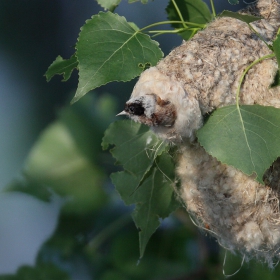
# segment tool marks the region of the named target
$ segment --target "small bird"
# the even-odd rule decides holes
[[[124,110],[117,115],[126,115],[135,121],[148,125],[160,138],[173,143],[179,143],[186,139],[194,139],[196,130],[202,126],[202,116],[198,101],[195,97],[188,94],[180,82],[159,71],[157,67],[151,67],[142,73],[137,83],[134,88],[130,99],[126,102]]]

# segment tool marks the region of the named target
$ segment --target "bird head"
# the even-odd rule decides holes
[[[124,110],[117,115],[126,115],[136,122],[140,122],[149,126],[158,126],[171,127],[174,123],[177,117],[176,110],[174,106],[170,101],[161,99],[158,95],[153,93],[149,94],[146,94],[142,96],[134,97],[126,102]]]

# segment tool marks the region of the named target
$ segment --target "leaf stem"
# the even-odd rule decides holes
[[[159,22],[151,24],[145,27],[138,30],[137,32],[141,32],[147,29],[152,28],[152,27],[166,24],[181,23],[183,23],[180,21],[161,21],[163,22]],[[191,26],[192,26],[200,28],[205,28],[206,25],[205,24],[201,24],[189,22],[183,22],[185,23]],[[185,27],[186,30],[189,27]]]
[[[155,30],[149,31],[147,32],[151,34],[156,33],[160,33],[158,34],[163,33],[161,34],[170,33],[177,33],[181,32],[185,30],[185,28],[179,28],[181,29],[169,30]]]
[[[273,53],[268,55],[267,55],[260,58],[251,63],[244,71],[241,77],[240,78],[239,83],[236,94],[236,104],[239,109],[239,97],[242,84],[246,75],[251,68],[258,63],[266,59],[267,59],[275,57],[275,53]]]
[[[255,164],[253,159],[252,156],[252,151],[250,148],[250,146],[248,138],[246,133],[246,129],[244,123],[243,118],[239,104],[239,98],[241,87],[243,83],[245,77],[248,72],[253,66],[266,59],[272,58],[275,57],[275,53],[271,53],[271,54],[264,56],[254,61],[247,67],[246,68],[240,78],[239,83],[236,94],[236,108],[240,119],[240,123],[242,128],[242,130],[244,133],[246,144],[249,149],[251,162],[254,168],[255,171],[256,169]]]
[[[184,29],[186,28],[179,28],[181,29],[169,30],[164,30],[160,31],[162,30],[152,31],[148,31],[148,33],[156,33],[150,37],[152,37],[152,38],[160,35],[167,34],[175,34],[188,30],[188,31],[192,31],[192,32],[189,38],[192,38],[197,31],[201,29],[202,28],[190,28]]]
[[[216,18],[216,14],[215,7],[213,1],[214,0],[210,0],[211,5],[212,13],[214,17],[215,18]]]
[[[175,1],[176,0],[172,0],[172,2],[177,12],[179,17],[181,20],[181,22],[185,29],[186,27],[187,29],[187,26],[181,13],[180,10],[177,5]]]

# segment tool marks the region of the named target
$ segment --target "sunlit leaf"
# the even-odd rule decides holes
[[[64,59],[60,56],[58,56],[54,62],[50,65],[46,73],[45,74],[47,81],[51,81],[50,80],[55,74],[63,75],[63,81],[67,81],[70,77],[74,69],[77,68],[78,64],[77,59],[75,55],[72,55],[70,59]]]
[[[237,12],[234,12],[225,10],[220,14],[217,16],[222,17],[229,17],[237,19],[244,22],[248,24],[255,21],[262,19],[263,18],[251,15],[245,14],[241,14]]]
[[[136,225],[140,231],[139,235],[140,241],[140,257],[144,255],[145,248],[149,239],[159,225],[159,218],[166,217],[177,208],[179,204],[175,197],[174,188],[174,164],[172,158],[168,152],[169,148],[166,143],[158,139],[154,133],[147,127],[140,124],[129,121],[119,121],[112,124],[107,130],[103,139],[103,147],[107,149],[110,144],[115,146],[111,151],[112,155],[116,158],[118,164],[123,165],[124,171],[112,174],[111,178],[118,192],[126,204],[136,204],[136,207],[132,215]]]
[[[190,22],[201,24],[205,24],[211,21],[212,17],[211,13],[206,3],[201,0],[195,0],[197,1],[189,0],[185,0],[181,1],[179,0],[175,0],[176,3],[185,21]],[[174,21],[180,21],[180,18],[174,6],[172,1],[169,1],[169,3],[166,9],[166,11],[168,15],[168,19]],[[184,38],[185,40],[189,40],[199,29],[200,28],[194,29],[193,30],[193,26],[190,26],[191,30],[187,30],[178,34]],[[177,29],[180,28],[185,27],[181,24],[174,24],[173,22],[172,26]]]
[[[262,177],[264,173],[280,155],[280,110],[273,107],[266,107],[258,105],[249,106],[249,105],[240,106],[240,111],[234,106],[229,106],[218,109],[212,114],[206,123],[197,133],[199,141],[206,151],[223,163],[233,166],[248,175],[255,174],[258,182],[263,183]]]
[[[143,70],[142,65],[148,65],[152,66],[156,64],[163,55],[156,41],[151,40],[149,36],[135,30],[124,18],[110,12],[102,12],[94,16],[82,27],[76,47],[77,49],[77,57],[79,65],[79,83],[77,91],[72,101],[75,102],[91,90],[112,81],[128,81],[139,75]]]

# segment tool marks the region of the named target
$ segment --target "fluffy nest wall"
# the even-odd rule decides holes
[[[259,36],[249,28],[247,24],[236,19],[227,17],[219,18],[209,24],[207,28],[199,32],[190,40],[175,49],[155,66],[143,72],[134,88],[125,113],[135,120],[151,125],[153,130],[162,138],[178,145],[181,151],[177,169],[177,173],[181,183],[179,194],[188,211],[194,218],[199,227],[214,235],[222,246],[233,252],[238,252],[245,256],[246,260],[254,258],[267,263],[271,268],[280,258],[280,215],[279,206],[280,184],[280,160],[276,161],[264,175],[264,181],[267,185],[262,185],[233,167],[224,165],[206,153],[204,149],[196,142],[195,133],[203,124],[203,116],[222,106],[236,104],[236,92],[240,78],[245,68],[254,61],[266,55],[271,54],[271,49],[258,37],[260,36],[268,43],[272,42],[276,35],[280,24],[280,0],[261,0],[241,12],[263,17],[250,25],[258,32]],[[240,104],[258,104],[268,106],[280,107],[280,87],[270,88],[275,76],[278,66],[275,58],[262,61],[249,70],[242,85],[240,96]],[[176,120],[170,125],[164,125],[166,116],[176,116]],[[157,96],[160,103],[150,102],[152,96]],[[176,112],[171,115],[168,108],[175,108]],[[142,109],[135,114],[137,107]]]
[[[280,160],[278,159],[264,175],[265,186],[256,182],[253,177],[249,177],[232,167],[224,165],[206,153],[203,148],[196,143],[186,141],[181,147],[181,154],[177,169],[177,173],[181,180],[180,196],[192,216],[200,228],[205,230],[216,237],[221,246],[233,252],[239,252],[248,260],[254,258],[267,263],[271,268],[280,258],[280,215],[279,206],[280,184]],[[245,67],[255,60],[271,52],[268,48],[243,22],[230,18],[221,18],[210,24],[208,28],[196,35],[191,41],[185,42],[162,61],[157,66],[160,71],[182,83],[186,91],[198,99],[202,114],[208,113],[219,107],[235,103],[235,95],[239,78]],[[262,62],[251,69],[247,75],[241,91],[241,103],[267,105],[280,108],[280,91],[279,87],[272,89],[268,88],[273,81],[277,67],[275,59],[270,59]],[[255,15],[261,15],[264,19],[252,24],[255,30],[269,43],[275,36],[280,24],[280,1],[270,0],[260,0],[256,5],[249,8],[246,12]],[[182,61],[178,60],[178,56],[182,57]]]

